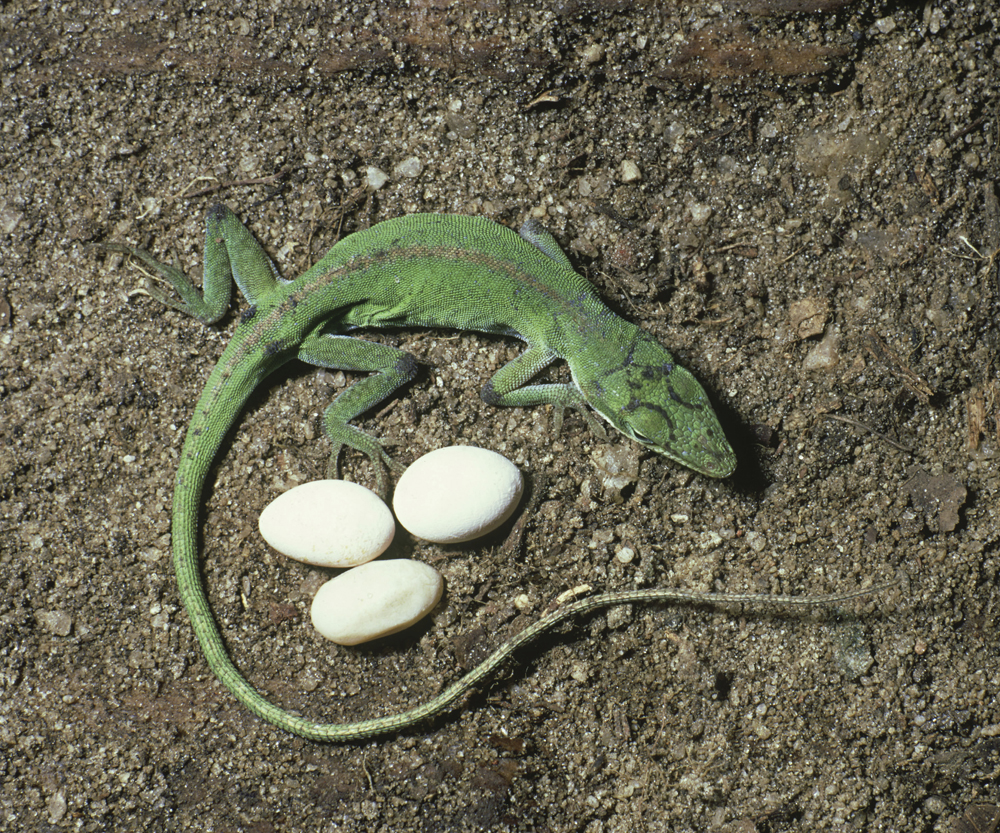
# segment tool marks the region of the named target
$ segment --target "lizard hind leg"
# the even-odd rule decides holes
[[[371,372],[375,375],[360,379],[333,400],[324,413],[324,429],[333,446],[326,476],[337,478],[339,454],[345,445],[369,457],[375,470],[376,492],[384,498],[387,494],[386,469],[399,473],[405,469],[386,452],[381,442],[350,423],[353,419],[379,403],[416,376],[418,365],[415,357],[396,348],[342,335],[324,334],[306,337],[297,356],[308,363],[332,369]]]
[[[160,262],[148,252],[140,248],[117,243],[101,243],[101,248],[130,255],[154,270],[157,276],[171,285],[180,297],[179,300],[148,280],[145,290],[148,295],[164,305],[192,316],[204,323],[211,324],[222,318],[229,306],[234,280],[250,304],[255,304],[276,288],[276,270],[258,242],[232,211],[223,205],[216,205],[207,213],[202,288],[198,288],[191,279],[179,269]]]
[[[206,268],[203,280],[203,289],[199,289],[187,275],[179,269],[159,261],[147,251],[141,248],[113,242],[99,244],[100,248],[106,251],[118,252],[134,258],[153,270],[156,276],[168,282],[176,291],[180,300],[154,283],[151,277],[147,277],[143,289],[146,294],[163,305],[189,315],[206,324],[213,324],[223,316],[230,303],[232,282],[226,274],[221,279],[210,282],[211,276]]]

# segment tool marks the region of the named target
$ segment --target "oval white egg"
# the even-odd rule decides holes
[[[259,519],[259,527],[262,537],[276,550],[296,560],[321,567],[352,567],[372,560],[382,553],[392,541],[395,530],[394,519],[388,507],[375,493],[361,485],[340,480],[317,480],[296,487],[280,495],[263,510]]]
[[[401,476],[396,487],[393,504],[397,519],[412,534],[425,540],[441,543],[458,543],[474,539],[497,528],[514,513],[523,491],[523,477],[515,465],[497,452],[470,446],[453,446],[432,451],[415,461]]]
[[[392,559],[367,563],[345,572],[324,584],[314,598],[311,609],[311,619],[316,630],[326,638],[343,645],[354,645],[403,630],[425,616],[437,603],[443,591],[443,579],[435,569],[424,563],[403,559]]]

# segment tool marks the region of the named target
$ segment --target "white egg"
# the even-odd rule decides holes
[[[367,563],[345,572],[324,584],[317,593],[311,606],[311,619],[316,630],[326,638],[343,645],[353,645],[398,632],[415,623],[433,609],[442,595],[443,579],[435,569],[424,563],[403,559],[392,559]]]
[[[442,543],[458,543],[474,539],[497,528],[514,513],[523,491],[523,478],[517,467],[497,452],[470,446],[455,446],[436,450],[425,455],[412,464],[399,479],[393,499],[393,506],[398,520],[412,534],[425,540]]]
[[[360,485],[340,480],[317,480],[296,487],[280,495],[265,508],[258,519],[261,536],[276,550],[296,560],[321,567],[352,567],[372,560],[382,553],[392,541],[395,530],[394,519],[388,507],[375,493]]]

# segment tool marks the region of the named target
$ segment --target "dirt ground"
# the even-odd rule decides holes
[[[489,830],[622,831],[997,830],[1000,729],[997,573],[1000,568],[999,379],[1000,14],[993,3],[748,0],[716,3],[603,0],[338,4],[134,2],[47,4],[14,0],[0,11],[0,828],[13,830],[414,831]],[[154,302],[133,263],[92,246],[113,240],[137,243],[199,276],[206,210],[223,200],[242,216],[286,276],[297,276],[343,234],[413,211],[483,214],[514,227],[538,217],[613,308],[666,343],[709,389],[741,462],[734,477],[714,482],[646,452],[619,434],[602,441],[573,413],[555,437],[549,408],[497,410],[479,400],[480,386],[522,348],[517,341],[421,329],[380,336],[416,355],[424,368],[415,383],[359,423],[406,463],[439,446],[473,443],[505,454],[525,471],[532,497],[516,521],[480,543],[441,547],[398,534],[391,553],[429,561],[446,576],[446,596],[422,626],[366,647],[338,648],[312,632],[307,607],[325,574],[270,552],[256,530],[259,510],[290,486],[323,476],[330,450],[319,417],[352,376],[295,364],[259,393],[223,447],[203,509],[204,579],[234,662],[271,701],[318,719],[344,721],[394,713],[431,697],[569,589],[653,587],[812,595],[872,585],[905,570],[911,584],[833,610],[637,606],[589,616],[544,638],[453,711],[419,728],[361,743],[317,745],[276,729],[243,709],[210,673],[179,602],[171,565],[169,516],[178,456],[188,418],[244,302],[212,328]],[[344,476],[371,484],[367,460],[348,454]]]

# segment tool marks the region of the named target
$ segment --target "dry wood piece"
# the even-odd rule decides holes
[[[734,11],[741,11],[759,16],[780,15],[799,13],[822,13],[831,12],[852,4],[857,0],[732,0],[727,6]]]
[[[969,392],[967,403],[968,423],[968,447],[970,451],[974,451],[978,448],[985,420],[985,400],[982,389],[974,388]]]
[[[987,278],[990,271],[996,270],[996,285],[997,294],[1000,295],[1000,269],[997,269],[997,260],[1000,253],[1000,201],[997,196],[995,183],[988,182],[984,184],[984,208],[986,231],[986,247],[988,251]]]
[[[962,816],[954,821],[953,829],[955,833],[996,833],[1000,827],[1000,806],[984,803],[982,804],[972,804],[967,806]]]
[[[538,0],[530,5],[536,12],[550,10],[549,23],[540,30],[523,25],[521,6],[497,0],[424,0],[419,3],[378,3],[378,14],[369,18],[369,3],[336,15],[320,15],[315,25],[322,25],[328,37],[301,58],[276,57],[268,42],[250,34],[250,26],[230,30],[215,44],[204,46],[165,40],[152,28],[76,40],[60,61],[76,72],[97,78],[165,73],[206,80],[231,71],[268,81],[325,77],[349,71],[397,71],[407,66],[515,80],[578,60],[577,54],[560,54],[548,44],[556,31],[569,29],[590,18],[634,16],[637,24],[662,12],[666,17],[675,14],[676,0]],[[745,21],[799,14],[825,14],[853,4],[857,0],[727,0],[725,10],[730,23],[711,24],[682,43],[676,55],[666,57],[666,68],[646,76],[648,83],[668,88],[677,82],[740,81],[760,75],[803,83],[812,83],[850,54],[852,47],[844,33],[844,45],[798,42],[762,33]],[[39,85],[51,80],[55,64],[20,73],[20,84]],[[30,35],[45,49],[59,46],[57,36],[38,26]],[[711,5],[705,0],[697,0],[694,7]],[[596,54],[602,54],[602,44],[596,43]],[[637,76],[645,71],[636,64]]]
[[[845,423],[866,431],[871,434],[879,438],[892,447],[909,453],[913,453],[913,449],[898,442],[860,421],[846,416],[829,413],[824,415],[825,419],[839,421]]]
[[[865,347],[874,359],[885,366],[899,378],[908,389],[912,391],[923,404],[927,404],[934,391],[924,380],[911,370],[908,366],[873,330],[869,329],[865,334],[863,342]]]
[[[781,77],[795,77],[804,82],[814,81],[820,75],[832,69],[837,61],[846,57],[850,52],[850,48],[797,43],[763,37],[742,25],[730,26],[710,26],[691,35],[666,67],[655,72],[650,81],[653,86],[664,87],[675,81],[699,83],[715,80],[734,80],[764,74]]]
[[[980,439],[987,434],[986,422],[988,413],[992,413],[995,425],[997,442],[1000,443],[1000,386],[991,379],[981,388],[977,387],[970,390],[967,402],[967,444],[970,451],[978,450]]]

